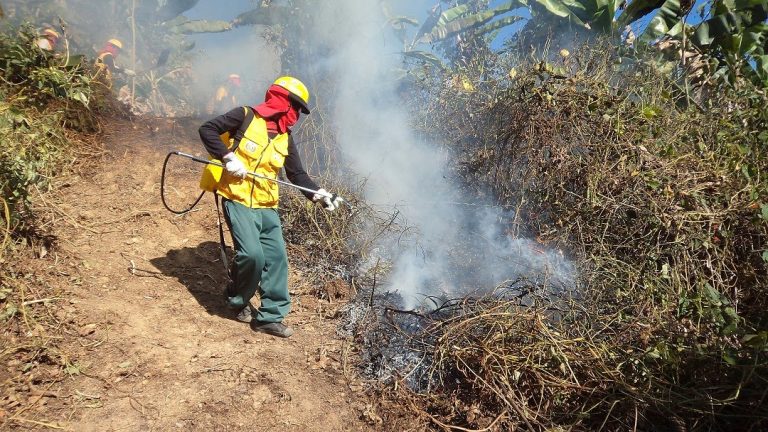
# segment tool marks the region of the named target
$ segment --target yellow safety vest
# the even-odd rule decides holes
[[[99,54],[95,61],[96,75],[93,77],[96,78],[103,75],[105,83],[110,89],[112,86],[112,72],[105,62],[104,63],[104,58],[108,55],[112,56],[112,53],[108,52],[103,52]]]
[[[287,133],[278,135],[270,139],[268,133],[265,120],[255,114],[237,144],[230,138],[228,133],[222,134],[222,140],[230,144],[230,148],[236,144],[235,154],[243,163],[248,171],[265,177],[276,178],[283,167],[288,153],[289,136]],[[245,179],[234,178],[220,168],[208,164],[199,185],[205,190],[211,191],[215,190],[218,195],[252,208],[277,208],[279,199],[279,184],[275,182],[250,176]]]
[[[209,114],[220,114],[234,106],[237,106],[237,99],[234,93],[230,95],[228,89],[225,85],[221,85],[217,90],[214,96],[211,98],[206,107]]]

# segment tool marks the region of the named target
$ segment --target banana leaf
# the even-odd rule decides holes
[[[571,22],[581,26],[585,25],[584,21],[577,15],[561,0],[535,0],[538,4],[554,15],[559,17],[568,19]],[[571,1],[570,3],[573,8],[577,2]],[[582,4],[575,8],[583,9]]]
[[[279,22],[284,22],[288,12],[286,8],[279,6],[272,6],[268,7],[261,7],[240,14],[233,20],[234,26],[251,25],[270,25]]]
[[[232,29],[232,23],[225,21],[192,20],[175,26],[169,29],[171,32],[183,34],[210,33],[226,32]]]
[[[446,70],[445,66],[439,58],[433,54],[423,51],[406,51],[401,54],[405,56],[416,59],[432,64],[436,66],[442,70]]]
[[[474,31],[478,34],[486,34],[495,31],[512,24],[513,24],[526,19],[520,16],[507,16],[509,17],[504,17],[483,26]]]
[[[639,38],[645,42],[649,42],[660,37],[665,35],[674,37],[680,34],[685,29],[684,16],[688,11],[682,9],[680,0],[633,0],[622,13],[617,20],[618,27],[623,28],[628,25],[639,20],[655,10],[657,10],[656,14],[652,17],[643,33]]]
[[[422,38],[426,34],[432,31],[432,30],[437,24],[442,15],[439,10],[439,5],[433,9],[428,17],[427,17],[414,38],[414,44]]]
[[[469,5],[463,4],[454,7],[442,12],[440,12],[439,6],[434,8],[431,14],[424,22],[413,41],[420,41],[423,36],[433,31],[437,27],[441,27],[465,15],[469,12]]]
[[[438,21],[436,22],[436,26],[442,26],[461,17],[465,15],[469,12],[469,6],[466,4],[457,6],[445,11],[439,15]],[[432,29],[428,30],[431,31]]]
[[[717,15],[726,14],[732,12],[736,12],[748,10],[757,7],[765,7],[767,1],[763,0],[716,0],[713,5],[714,14]]]
[[[83,55],[72,55],[68,57],[67,57],[65,61],[63,66],[66,68],[78,67],[84,64],[85,56]]]
[[[185,23],[190,21],[191,20],[187,17],[183,15],[178,15],[172,19],[164,22],[163,25],[167,28],[171,28]]]
[[[490,21],[497,16],[508,12],[522,5],[518,1],[513,0],[493,9],[469,15],[457,17],[450,20],[446,19],[445,24],[436,26],[428,33],[421,37],[420,42],[432,43],[446,38],[455,34],[479,27]],[[440,16],[450,17],[445,14],[450,10]],[[450,18],[456,16],[451,13]]]
[[[394,17],[389,20],[389,25],[395,26],[404,27],[405,25],[418,26],[419,22],[415,19],[407,16],[397,16],[399,17]]]
[[[768,2],[762,0],[762,4],[750,5],[743,1],[733,9],[729,10],[719,7],[715,9],[726,11],[715,15],[709,19],[698,24],[692,38],[692,42],[701,47],[707,47],[714,44],[730,51],[734,46],[730,38],[737,34],[746,33],[749,41],[765,40],[765,35],[768,30],[763,23],[768,17]],[[738,48],[742,53],[750,50]]]
[[[590,6],[586,9],[589,15],[582,18],[583,21],[590,23],[591,28],[595,30],[607,33],[612,31],[614,19],[616,15],[618,4],[618,0],[594,0],[587,4]]]
[[[766,45],[768,42],[768,24],[764,23],[758,24],[747,28],[744,32],[744,40],[742,42],[745,48],[744,54],[753,53],[761,55],[766,53]]]
[[[756,67],[756,73],[758,77],[762,82],[764,86],[768,86],[768,55],[761,55],[755,57]]]
[[[196,6],[199,2],[199,0],[158,0],[157,15],[156,15],[159,19],[163,20],[177,16]]]
[[[665,0],[632,0],[627,6],[617,19],[618,27],[623,28],[627,25],[636,21],[662,6],[665,2]]]
[[[681,8],[680,0],[666,0],[661,6],[655,16],[652,18],[640,39],[649,41],[665,35],[674,37],[681,33],[685,25],[684,18],[684,14]]]

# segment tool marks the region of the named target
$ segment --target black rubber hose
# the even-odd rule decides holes
[[[165,182],[167,165],[169,160],[172,156],[178,154],[175,152],[170,152],[166,157],[163,164],[161,176],[160,192],[161,196],[161,200],[165,208],[169,211],[175,214],[179,215],[184,214],[192,210],[200,201],[205,193],[203,190],[201,193],[190,207],[181,211],[172,209],[167,203],[165,197]]]

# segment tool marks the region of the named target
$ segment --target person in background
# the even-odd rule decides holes
[[[317,191],[318,193],[303,192],[306,198],[321,204],[328,211],[336,210],[341,200],[323,189],[319,189],[303,168],[291,131],[302,113],[308,114],[309,91],[302,82],[292,77],[280,77],[267,90],[264,102],[254,107],[237,107],[203,124],[199,129],[201,139],[208,153],[225,164],[224,172],[215,193],[222,198],[224,215],[233,239],[235,255],[232,271],[233,285],[227,294],[230,308],[241,311],[237,319],[250,323],[252,330],[280,337],[291,337],[293,330],[282,323],[291,307],[288,285],[288,271],[287,254],[278,209],[278,183],[247,175],[251,171],[262,177],[276,178],[283,167],[289,181],[297,185]],[[261,301],[259,308],[253,311],[249,302],[258,289]]]
[[[135,72],[129,69],[120,68],[116,65],[115,61],[123,49],[123,45],[121,41],[117,39],[110,39],[99,52],[95,62],[96,76],[103,78],[105,84],[112,89],[114,74],[123,74],[127,76],[134,76]]]
[[[207,106],[207,110],[208,114],[222,114],[234,106],[238,106],[238,94],[240,93],[241,81],[240,75],[232,73],[228,76],[226,81],[219,86]]]
[[[40,37],[36,39],[35,44],[37,47],[46,52],[51,53],[55,51],[57,43],[60,38],[60,34],[51,28],[46,28],[41,32]]]

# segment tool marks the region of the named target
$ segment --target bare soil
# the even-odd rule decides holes
[[[349,366],[350,345],[337,336],[333,311],[340,306],[311,294],[318,292],[307,272],[292,267],[290,277],[294,306],[286,322],[297,331],[290,340],[252,332],[247,324],[237,322],[222,300],[224,273],[219,257],[215,206],[208,194],[192,213],[177,217],[164,209],[159,198],[161,165],[168,150],[175,149],[203,155],[195,121],[115,121],[105,136],[107,151],[102,161],[88,162],[85,175],[57,179],[56,193],[47,195],[54,244],[40,249],[27,265],[38,284],[48,284],[56,299],[27,305],[49,316],[62,329],[61,358],[32,365],[33,377],[21,382],[8,377],[28,366],[12,359],[0,368],[8,392],[0,403],[0,428],[25,430],[132,431],[205,430],[217,431],[264,430],[299,431],[361,431],[381,428]],[[170,203],[181,208],[195,198],[200,166],[175,159],[168,182]],[[51,333],[52,327],[27,323],[27,336],[36,331]],[[28,299],[35,299],[35,288],[29,288]]]

